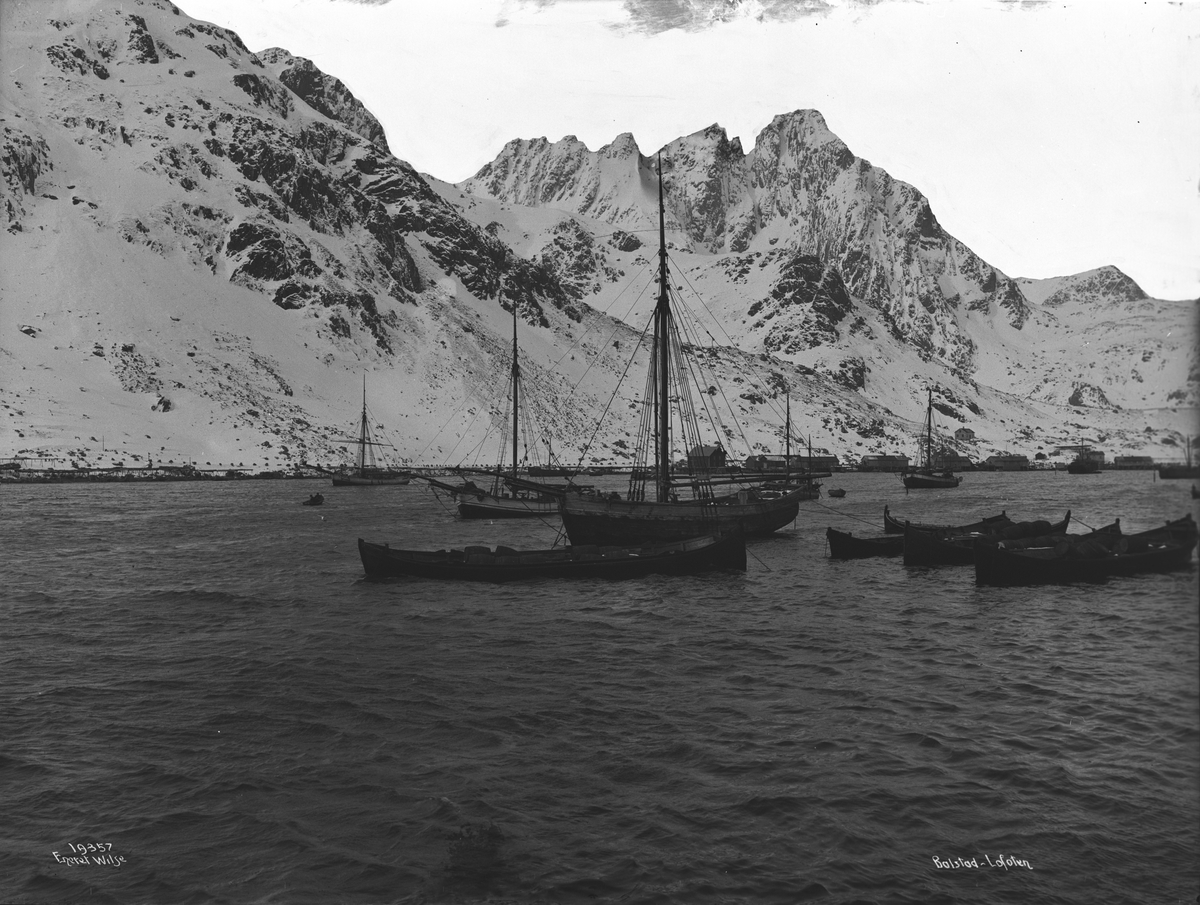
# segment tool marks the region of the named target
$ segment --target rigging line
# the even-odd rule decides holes
[[[648,282],[638,295],[631,303],[623,319],[613,318],[619,322],[614,326],[612,331],[606,339],[602,348],[607,349],[610,342],[623,325],[627,329],[632,329],[629,325],[628,320],[634,309],[650,287]],[[600,358],[599,353],[594,360],[589,362],[584,372],[572,387],[565,400],[564,405],[572,401],[577,390],[584,381],[592,368]],[[572,349],[568,349],[555,363],[555,370],[558,366]],[[613,317],[605,312],[601,312],[606,316]],[[583,337],[582,334],[578,342],[582,342]],[[625,290],[621,290],[623,295]],[[613,304],[615,304],[615,298]]]
[[[472,417],[466,428],[445,457],[445,461],[449,462],[458,448],[464,441],[469,434],[481,411],[486,407],[491,415],[490,405],[480,405],[479,410]],[[474,448],[467,451],[454,467],[461,467],[469,456],[478,454],[494,430],[494,425],[490,420],[482,438]]]
[[[748,452],[754,452],[741,427],[740,423],[736,417],[733,407],[728,398],[725,392],[723,384],[715,379],[715,370],[713,384],[717,389],[726,408],[729,412],[738,428],[738,433],[741,435],[742,441]]]
[[[747,549],[747,553],[764,569],[768,572],[773,572],[763,561],[748,548]]]
[[[580,457],[585,456],[599,432],[601,426],[617,395],[617,391],[614,391],[597,421],[592,435],[584,446],[584,451]],[[617,383],[618,390],[633,364],[641,345],[650,329],[650,323],[644,328],[638,342],[634,343],[629,359],[623,372]]]
[[[817,506],[830,512],[846,518],[857,520],[869,525],[875,526],[877,523],[861,517],[848,513],[839,510],[835,510],[821,503],[816,503]]]
[[[608,313],[608,309],[615,305],[621,298],[649,268],[649,262],[637,273],[631,278],[605,309],[592,309],[602,315],[619,321],[618,325],[614,327],[609,339],[614,335],[621,325],[628,326],[627,320],[636,305],[649,286],[649,283],[644,287],[625,314],[625,319],[618,319]],[[580,345],[590,331],[590,327],[583,330],[579,336],[554,364],[554,368],[557,368],[570,352]]]
[[[679,300],[677,306],[688,318],[680,318],[696,337],[693,345],[700,349],[699,334],[704,334],[711,340],[713,349],[721,348],[719,341],[707,330],[693,311],[677,296]],[[753,449],[738,418],[724,393],[722,383],[716,379],[715,367],[712,372],[712,383],[720,389],[727,408],[737,428],[742,441],[748,453],[752,453]],[[770,383],[755,369],[753,356],[738,348],[726,334],[728,347],[743,354],[749,364],[749,369],[754,376],[757,383],[765,389]],[[764,396],[764,401],[769,409],[778,419],[782,414],[772,397]],[[716,323],[716,319],[704,304],[699,293],[689,281],[688,286],[700,302],[702,308],[711,320]],[[719,353],[716,357],[720,359]]]
[[[456,419],[461,412],[471,402],[471,394],[465,391],[463,398],[458,406],[435,433],[417,455],[418,458],[424,455],[452,421]],[[468,433],[478,416],[478,411],[467,425],[467,431]],[[457,449],[458,443],[456,443],[447,458]]]
[[[721,394],[737,432],[747,453],[753,453],[753,449],[746,435],[741,423],[724,393],[722,383],[718,381],[713,370],[711,385],[717,388]],[[723,440],[727,432],[731,433],[723,422],[720,410],[714,403],[710,408],[707,401],[701,401],[706,413]],[[700,362],[698,356],[693,356],[688,362],[689,368],[695,367],[699,372],[701,377],[705,376],[704,366]],[[693,343],[694,347],[699,348],[699,343]],[[701,392],[703,396],[708,394]]]
[[[754,363],[754,356],[737,346],[733,340],[724,330],[719,321],[711,312],[705,304],[702,296],[692,283],[687,279],[686,272],[681,268],[677,268],[675,272],[682,278],[699,302],[701,307],[725,338],[725,345],[744,354],[748,361],[750,370],[760,385],[765,386],[767,382],[757,370]],[[781,414],[777,408],[774,399],[766,399],[768,405],[777,417]],[[721,344],[705,327],[702,331],[711,339],[714,345]]]

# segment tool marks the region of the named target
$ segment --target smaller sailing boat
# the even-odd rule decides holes
[[[1186,440],[1186,465],[1161,465],[1158,469],[1158,477],[1164,479],[1193,479],[1200,478],[1200,464],[1193,464],[1190,451],[1190,435]]]
[[[807,461],[804,468],[793,472],[793,459],[799,459],[799,456],[793,457],[791,450],[790,391],[786,394],[785,429],[785,441],[784,462],[785,476],[783,482],[771,482],[763,485],[763,491],[797,492],[797,498],[803,500],[819,499],[822,485],[817,479],[831,476],[830,472],[814,472],[812,465],[812,451],[811,434],[809,438]]]
[[[1066,466],[1069,474],[1097,474],[1100,469],[1099,460],[1091,455],[1092,450],[1090,446],[1082,445],[1075,447],[1077,457]]]
[[[520,373],[517,334],[517,299],[512,300],[513,328],[511,376],[512,434],[512,455],[511,472],[505,471],[502,466],[492,473],[492,482],[488,488],[479,487],[472,480],[456,486],[429,478],[425,479],[433,486],[449,492],[456,501],[459,517],[467,519],[557,518],[559,511],[558,501],[565,489],[554,492],[554,488],[544,487],[520,477],[518,473],[519,453],[518,449],[520,390]],[[502,440],[501,457],[504,452]]]
[[[928,393],[927,411],[920,453],[920,463],[915,469],[901,473],[901,477],[906,489],[936,489],[957,487],[961,482],[961,477],[955,476],[949,469],[935,470],[935,460],[933,452],[933,424],[932,389]]]
[[[366,386],[364,374],[363,383],[363,400],[358,439],[349,442],[355,442],[358,448],[353,469],[348,473],[333,476],[332,481],[334,486],[404,485],[410,483],[411,477],[409,473],[377,464],[373,447],[392,447],[389,443],[377,442],[372,435],[369,415],[366,403]]]

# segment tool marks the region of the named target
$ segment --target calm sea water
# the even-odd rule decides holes
[[[794,527],[753,545],[747,574],[505,586],[363,582],[356,537],[430,549],[465,543],[548,546],[556,529],[539,523],[458,523],[425,487],[333,488],[315,481],[0,487],[0,853],[0,901],[33,903],[790,903],[801,902],[1194,903],[1200,890],[1200,673],[1197,570],[1052,589],[976,589],[970,567],[906,568],[897,560],[829,561],[823,545],[826,526],[879,534],[884,503],[911,520],[967,521],[1005,509],[1015,519],[1058,518],[1070,507],[1077,525],[1100,526],[1119,516],[1129,532],[1195,511],[1186,482],[1155,482],[1151,473],[1051,474],[969,475],[958,490],[905,493],[894,475],[839,475],[825,482],[848,496],[805,503]],[[325,507],[298,505],[321,489]]]

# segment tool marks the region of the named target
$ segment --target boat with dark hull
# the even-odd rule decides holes
[[[410,473],[376,463],[375,447],[395,448],[389,443],[376,441],[371,430],[369,414],[366,401],[366,381],[363,377],[363,398],[358,437],[353,440],[358,446],[354,465],[349,472],[333,474],[332,479],[333,486],[371,486],[408,485],[413,477]]]
[[[1061,537],[1066,533],[1071,518],[1069,510],[1063,520],[1053,524],[1045,520],[1012,523],[1002,526],[998,525],[992,530],[965,532],[922,531],[909,527],[903,536],[903,560],[905,565],[918,566],[949,565],[972,565],[975,560],[975,550],[978,543],[995,543],[1033,538]]]
[[[1193,463],[1190,451],[1190,435],[1186,439],[1185,452],[1186,459],[1184,465],[1172,464],[1159,466],[1157,470],[1159,479],[1195,479],[1200,478],[1200,465]]]
[[[407,577],[447,580],[499,582],[536,579],[623,579],[655,574],[686,575],[725,570],[746,571],[746,552],[744,538],[736,533],[719,537],[705,536],[667,544],[636,546],[612,546],[578,545],[546,550],[521,551],[502,546],[494,548],[470,546],[460,550],[419,551],[396,549],[358,539],[358,549],[368,579]]]
[[[652,543],[735,531],[748,537],[770,534],[792,523],[798,514],[800,501],[820,492],[813,482],[789,483],[775,489],[761,487],[762,482],[741,474],[717,474],[718,467],[701,443],[689,371],[683,359],[685,345],[679,334],[672,305],[674,282],[669,275],[665,223],[664,189],[660,162],[658,188],[659,242],[658,296],[653,314],[651,360],[635,454],[627,495],[592,496],[569,494],[561,499],[563,525],[572,544]],[[685,473],[672,464],[672,434],[674,418],[682,424],[681,438],[689,449]],[[754,485],[719,496],[713,486],[725,481]]]
[[[898,519],[891,515],[889,507],[885,504],[883,516],[884,529],[885,533],[894,534],[903,534],[907,527],[916,530],[934,532],[938,531],[962,533],[963,534],[997,529],[1014,524],[1004,511],[998,515],[986,517],[972,523],[961,525],[928,524],[911,522],[906,520]]]
[[[1073,450],[1076,454],[1074,459],[1067,464],[1066,470],[1069,474],[1078,475],[1098,474],[1100,470],[1100,459],[1094,456],[1092,447],[1085,444],[1061,448],[1065,450]]]
[[[843,532],[831,527],[827,529],[826,535],[830,559],[852,559],[882,556],[887,557],[903,555],[904,550],[904,535],[888,534],[876,536],[856,536],[851,532]]]
[[[1164,572],[1190,567],[1197,542],[1197,526],[1190,514],[1158,528],[1132,535],[1113,533],[1063,538],[1053,545],[1010,549],[1007,544],[977,546],[975,553],[975,576],[977,586],[1015,586],[1104,581],[1111,577]]]
[[[920,453],[920,460],[918,466],[911,470],[901,472],[901,479],[906,489],[946,489],[958,487],[963,479],[953,474],[948,468],[939,467],[933,448],[933,420],[932,389],[929,389],[926,415]]]
[[[453,484],[428,476],[422,476],[424,480],[433,487],[449,494],[454,501],[459,516],[465,519],[473,519],[558,518],[560,493],[536,489],[534,482],[516,481],[503,475],[494,475],[491,489],[482,488],[469,479]],[[511,492],[501,489],[512,486]]]
[[[683,539],[697,536],[697,531],[706,534],[735,532],[748,536],[768,535],[785,527],[796,518],[804,489],[800,489],[774,498],[761,498],[757,489],[700,501],[669,502],[619,500],[579,496],[564,497],[561,510],[565,529],[572,542],[585,544],[640,543]]]
[[[464,519],[524,519],[531,518],[550,519],[558,517],[560,494],[549,493],[534,483],[521,478],[519,470],[519,432],[521,404],[521,378],[517,329],[517,299],[512,299],[513,335],[509,401],[511,405],[511,468],[505,469],[502,460],[499,467],[489,472],[478,470],[476,474],[487,474],[491,477],[490,487],[482,488],[470,481],[458,486],[427,479],[432,486],[450,493],[455,502],[458,516]],[[569,476],[565,470],[548,466],[531,465],[525,470],[528,475]],[[501,461],[507,450],[507,445],[502,438],[500,446]],[[508,430],[509,421],[505,418],[504,423]]]

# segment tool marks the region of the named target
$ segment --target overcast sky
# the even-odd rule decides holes
[[[645,155],[676,138],[718,123],[748,151],[774,115],[815,107],[853,152],[924,192],[943,227],[1009,276],[1050,277],[1115,264],[1158,298],[1200,298],[1200,0],[731,0],[178,0],[187,14],[235,29],[253,51],[280,45],[341,79],[382,122],[393,152],[423,172],[451,182],[470,177],[513,138],[577,136],[593,150],[630,131]]]

